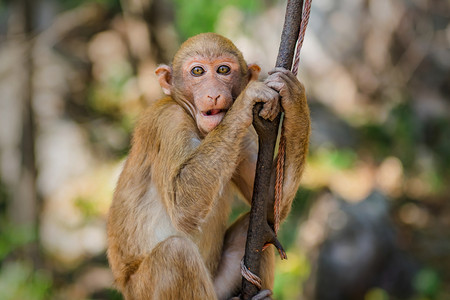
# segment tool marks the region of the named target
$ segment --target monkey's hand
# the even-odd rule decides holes
[[[280,107],[279,96],[278,92],[268,86],[262,82],[252,81],[248,85],[238,98],[236,101],[235,105],[238,106],[238,110],[245,112],[244,121],[249,127],[253,120],[253,107],[256,103],[260,102],[264,103],[262,108],[259,114],[262,118],[267,119],[272,121],[276,118],[280,111]]]
[[[269,72],[269,76],[267,78],[264,83],[269,87],[280,93],[281,99],[281,105],[285,113],[295,112],[300,110],[306,103],[305,89],[303,85],[292,72],[284,68],[276,68]]]

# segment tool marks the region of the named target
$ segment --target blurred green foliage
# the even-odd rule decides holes
[[[302,292],[302,282],[306,281],[310,273],[310,266],[309,261],[305,254],[298,249],[294,248],[292,250],[287,252],[288,260],[286,261],[277,261],[277,266],[275,274],[275,279],[273,291],[274,299],[296,299]]]
[[[49,271],[39,270],[34,269],[32,263],[26,259],[18,260],[13,259],[26,247],[37,241],[37,237],[36,228],[28,226],[19,227],[13,225],[8,221],[5,210],[0,210],[0,299],[5,300],[40,300],[48,299],[51,292],[52,281],[51,276]],[[0,204],[5,198],[5,194],[1,188],[2,192],[0,196]]]
[[[19,227],[11,225],[11,223],[6,220],[5,216],[0,216],[0,262],[4,259],[11,253],[15,250],[28,244],[36,240],[37,236],[35,231],[37,230],[32,227]]]
[[[103,291],[101,295],[97,297],[93,297],[93,299],[98,299],[117,300],[123,300],[123,297],[121,293],[114,289],[107,289]]]
[[[406,169],[410,169],[413,167],[415,160],[415,156],[416,146],[419,140],[420,123],[414,121],[414,115],[411,107],[407,104],[401,104],[390,111],[390,115],[387,121],[384,125],[386,130],[391,138],[391,154],[394,154],[399,157]]]
[[[382,289],[378,288],[374,288],[370,290],[369,291],[366,295],[365,294],[364,300],[388,300],[389,298],[389,296],[387,292]]]
[[[450,119],[443,117],[435,119],[431,119],[426,122],[424,126],[424,143],[430,147],[433,151],[432,152],[434,158],[437,162],[436,164],[436,168],[439,174],[443,176],[450,176],[450,140],[449,136],[450,128]]]
[[[189,37],[204,32],[214,32],[215,27],[218,16],[223,9],[228,6],[235,6],[241,10],[246,14],[253,14],[261,10],[263,6],[264,1],[244,0],[230,0],[226,1],[220,0],[192,0],[188,1],[184,0],[173,0],[176,5],[176,26],[183,40],[187,39]]]
[[[345,148],[340,149],[338,148],[331,147],[319,149],[315,155],[317,155],[319,160],[320,160],[326,165],[332,168],[337,169],[350,169],[354,167],[358,157],[355,149]]]
[[[372,153],[377,161],[379,161],[391,154],[391,137],[385,129],[382,124],[374,123],[367,123],[360,127],[359,129],[361,133],[363,149],[368,152]]]
[[[436,271],[426,268],[419,271],[417,275],[415,276],[413,284],[415,289],[419,294],[427,299],[439,299],[437,298],[441,285],[440,278]]]
[[[384,123],[369,123],[361,126],[360,130],[362,138],[361,144],[365,149],[379,160],[391,155],[397,156],[403,163],[405,168],[410,170],[414,166],[415,158],[416,145],[419,141],[420,125],[415,121],[413,112],[409,104],[405,103],[401,103],[389,111],[389,115],[387,119]]]
[[[123,157],[128,153],[129,147],[129,141],[134,125],[136,117],[133,113],[127,112],[124,108],[124,100],[123,91],[126,85],[133,77],[131,67],[127,64],[121,64],[116,66],[115,71],[103,82],[95,82],[90,85],[87,95],[86,109],[90,115],[91,120],[98,125],[91,124],[88,128],[90,139],[93,145],[97,145],[108,153],[115,157]],[[105,138],[106,134],[105,129],[119,137],[121,141],[114,143],[109,142]],[[102,126],[98,126],[100,122]]]
[[[307,211],[310,205],[312,200],[316,194],[312,191],[305,189],[300,189],[297,193],[293,202],[291,211],[287,218],[283,223],[278,234],[279,235],[279,239],[285,249],[289,249],[295,246],[295,242],[297,238],[298,233],[299,225],[302,220],[304,215]]]
[[[383,123],[369,123],[362,126],[358,129],[361,139],[359,148],[379,162],[389,156],[394,156],[400,159],[407,174],[411,175],[420,173],[424,174],[423,179],[431,188],[434,195],[444,191],[446,179],[450,178],[450,139],[448,138],[450,130],[450,121],[445,118],[438,118],[428,119],[423,121],[418,119],[409,102],[405,102],[394,106],[389,112],[387,120]],[[425,164],[418,160],[419,151],[425,151],[431,160]]]
[[[40,270],[34,270],[32,264],[25,261],[14,261],[12,262],[8,262],[3,264],[0,270],[0,299],[5,300],[44,300],[49,299],[52,285],[51,276],[46,271]]]
[[[88,219],[92,217],[96,217],[100,215],[98,207],[95,201],[93,201],[90,199],[83,197],[80,196],[75,199],[74,202],[75,207],[79,209],[83,216]]]
[[[303,284],[309,276],[311,271],[309,260],[305,254],[296,243],[300,223],[303,219],[310,206],[312,201],[316,195],[313,191],[306,189],[300,189],[297,193],[294,200],[291,211],[288,217],[283,223],[278,233],[278,237],[284,248],[287,251],[288,261],[281,261],[276,254],[277,267],[275,274],[275,279],[273,291],[274,299],[294,299],[302,294]]]

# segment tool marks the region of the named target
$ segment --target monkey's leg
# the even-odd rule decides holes
[[[234,222],[228,229],[225,236],[221,261],[214,279],[214,285],[217,295],[220,300],[229,298],[239,294],[242,282],[242,276],[240,270],[240,262],[244,255],[249,221],[249,213],[247,213]],[[275,262],[274,257],[273,247],[268,247],[262,254],[260,274],[262,281],[262,290],[267,289],[271,290],[273,287]]]
[[[214,291],[213,284],[208,271],[204,264],[197,247],[191,240],[181,237],[171,237],[158,244],[141,264],[135,274],[130,277],[125,294],[127,300],[175,300],[192,299],[207,300],[216,299],[216,295]]]

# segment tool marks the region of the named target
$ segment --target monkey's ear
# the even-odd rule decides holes
[[[258,80],[259,74],[261,70],[261,68],[256,64],[249,64],[248,67],[248,80],[249,82],[254,80]]]
[[[172,68],[166,65],[161,65],[155,70],[155,74],[157,75],[159,83],[163,90],[164,94],[169,95],[171,95],[172,77]]]

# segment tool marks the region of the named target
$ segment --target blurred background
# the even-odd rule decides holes
[[[154,73],[157,64],[169,62],[182,41],[196,33],[212,31],[225,35],[236,43],[249,63],[259,63],[264,75],[275,65],[286,1],[268,0],[0,0],[0,300],[76,299],[122,299],[112,287],[112,277],[106,262],[105,221],[115,183],[128,150],[132,129],[141,111],[162,94]],[[289,261],[277,261],[275,299],[369,299],[450,299],[450,24],[450,2],[446,0],[314,0],[301,58],[299,79],[305,84],[312,117],[312,137],[307,167],[290,216],[281,229],[281,239],[288,252]],[[232,218],[249,208],[236,203]]]

